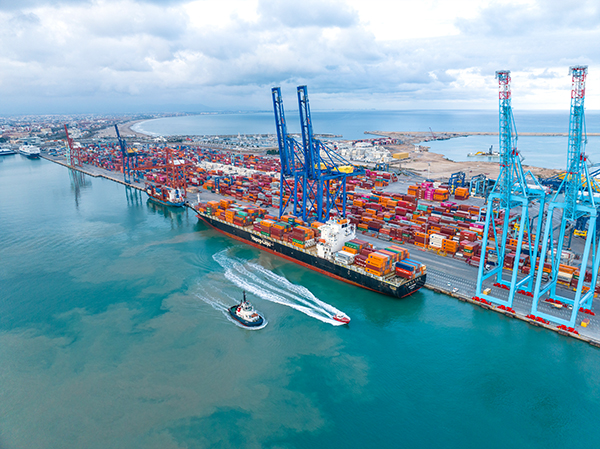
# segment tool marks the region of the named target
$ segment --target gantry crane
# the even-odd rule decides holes
[[[460,187],[463,187],[467,185],[466,180],[466,176],[464,172],[458,172],[451,174],[451,175],[449,179],[448,184],[450,194],[454,194],[456,189]]]
[[[127,147],[126,141],[122,138],[121,138],[117,124],[115,124],[115,128],[118,142],[120,147],[122,158],[122,163],[124,178],[125,183],[131,183],[131,176],[133,171],[133,177],[135,182],[140,182],[140,172],[141,171],[137,170],[138,166],[138,153],[132,149]]]
[[[327,221],[334,210],[341,216],[346,216],[346,181],[348,177],[363,173],[365,171],[352,165],[314,136],[306,86],[298,86],[297,90],[301,127],[302,140],[301,144],[288,134],[280,88],[272,88],[272,92],[281,166],[280,205],[280,217],[289,205],[293,204],[294,215],[301,216],[306,223],[314,220]],[[292,178],[295,182],[291,185]],[[299,193],[302,197],[300,202]]]
[[[517,146],[517,134],[511,104],[510,71],[497,71],[496,76],[499,83],[499,133],[500,155],[500,173],[492,190],[488,197],[486,216],[476,290],[477,296],[507,307],[511,307],[516,293],[532,292],[539,237],[542,220],[538,217],[536,231],[532,230],[533,225],[529,218],[529,208],[536,202],[540,211],[544,211],[545,199],[545,191],[531,172],[524,173],[521,164],[521,159]],[[518,276],[524,242],[528,251],[523,256],[532,258],[532,269],[519,280]],[[486,263],[487,247],[496,252],[498,260],[496,266],[489,268]],[[495,279],[493,286],[498,289],[488,291],[484,283],[489,278]],[[511,270],[508,278],[504,279],[504,267]],[[503,293],[508,289],[508,297]]]
[[[66,132],[67,148],[67,164],[71,166],[81,166],[81,159],[80,148],[75,146],[73,140],[69,135],[66,123],[64,124],[65,134]]]
[[[300,215],[304,216],[302,213],[301,205],[298,201],[298,186],[304,184],[303,180],[305,175],[305,156],[301,145],[288,133],[280,87],[274,87],[272,90],[272,95],[278,141],[280,162],[280,194],[279,217],[283,215],[290,205],[295,216]]]
[[[308,97],[307,86],[298,86],[297,90],[302,136],[303,151],[305,158],[303,184],[303,221],[311,221],[315,219],[319,221],[327,221],[334,210],[339,216],[346,217],[346,182],[348,177],[364,174],[364,170],[354,166],[322,142],[314,137]]]
[[[585,154],[586,139],[584,110],[585,90],[585,81],[587,74],[587,66],[572,66],[569,71],[572,82],[567,160],[567,170],[561,184],[549,205],[542,243],[539,266],[543,267],[547,260],[550,265],[547,276],[548,280],[544,282],[542,270],[538,270],[531,310],[532,314],[559,324],[573,327],[580,307],[591,309],[600,260],[600,247],[596,230],[599,204],[594,197],[594,183],[588,171],[588,160]],[[589,221],[583,253],[579,270],[579,277],[573,298],[565,296],[567,289],[557,290],[557,283],[564,280],[560,276],[566,229],[573,228],[573,224],[583,218]],[[540,310],[540,301],[551,299],[571,306],[571,311],[568,319],[544,312]],[[591,265],[590,286],[584,288],[586,272]],[[555,218],[559,221],[559,226],[554,227]]]

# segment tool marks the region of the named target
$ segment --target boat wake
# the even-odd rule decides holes
[[[307,288],[292,283],[285,278],[274,273],[257,264],[230,257],[226,254],[228,250],[224,250],[213,255],[213,259],[225,270],[225,277],[237,286],[265,300],[290,307],[320,321],[336,326],[345,324],[332,318],[342,312],[317,298]]]
[[[245,326],[231,316],[229,312],[229,306],[225,304],[219,299],[216,296],[210,297],[200,294],[195,295],[204,302],[208,304],[216,310],[222,312],[226,318],[237,326],[244,329],[251,330],[259,330],[264,328],[269,323],[264,316],[263,318],[263,324],[255,327],[251,327]],[[225,294],[232,303],[239,303],[239,299],[236,299]],[[219,292],[220,296],[224,294],[223,292]]]

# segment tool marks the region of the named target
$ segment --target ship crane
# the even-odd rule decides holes
[[[584,107],[587,66],[575,66],[570,68],[569,73],[572,77],[572,84],[566,173],[548,208],[540,256],[539,266],[550,265],[547,281],[540,270],[537,275],[531,310],[532,314],[561,325],[573,327],[580,308],[591,309],[600,261],[600,244],[596,230],[599,205],[594,195],[595,183],[588,169],[589,162],[585,152],[586,141]],[[560,265],[564,254],[565,234],[577,221],[588,220],[589,224],[585,239],[584,249],[579,268],[579,278],[573,295],[569,290],[558,287],[558,282],[570,284],[569,279],[573,273],[564,272],[566,267]],[[570,314],[567,319],[563,313],[552,314],[547,312],[547,306],[540,305],[548,299],[552,299],[555,304],[571,306]],[[554,219],[560,222],[559,228],[553,228]],[[591,273],[587,272],[591,266]],[[589,281],[589,285],[583,285]]]
[[[511,106],[510,71],[497,71],[496,76],[499,83],[499,137],[500,173],[488,197],[487,207],[476,291],[477,296],[506,307],[512,307],[516,292],[530,293],[533,288],[539,238],[542,222],[538,217],[536,229],[533,229],[533,220],[529,220],[529,210],[536,202],[540,211],[544,211],[545,197],[544,189],[531,172],[524,173],[521,164],[521,157],[517,147],[517,134]],[[519,280],[518,275],[523,253],[523,258],[531,257],[531,271]],[[488,246],[492,248],[489,253],[497,255],[497,265],[489,269],[486,260],[488,253]],[[522,250],[524,243],[527,249],[524,255]],[[505,272],[505,267],[511,271]]]
[[[66,123],[64,124],[65,134],[66,132],[67,146],[67,164],[71,166],[81,166],[81,159],[80,148],[75,146],[73,140],[69,135]]]

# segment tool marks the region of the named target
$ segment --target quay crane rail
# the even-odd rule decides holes
[[[532,230],[533,225],[529,218],[529,209],[535,202],[539,203],[539,210],[543,212],[545,203],[545,190],[531,172],[524,173],[521,163],[521,157],[517,147],[518,138],[511,106],[510,71],[497,71],[496,76],[499,83],[499,117],[500,173],[488,198],[487,208],[477,282],[476,295],[497,304],[512,307],[516,292],[532,292],[535,272],[535,263],[542,220],[538,217],[536,230]],[[524,240],[526,240],[533,263],[530,272],[521,279],[517,279]],[[493,277],[496,281],[493,286],[510,290],[507,300],[492,295],[490,290],[483,294],[485,280]],[[498,257],[496,266],[488,270],[486,266],[487,246],[492,246]],[[503,279],[503,271],[505,267],[510,268],[510,279]],[[509,243],[516,240],[516,250],[510,255]],[[516,234],[513,238],[509,233],[516,228]],[[514,257],[512,264],[509,257]],[[515,225],[518,218],[518,226]]]
[[[569,129],[566,175],[549,205],[542,243],[539,266],[543,268],[547,259],[550,265],[547,282],[543,283],[542,271],[538,271],[531,309],[531,313],[558,324],[573,327],[580,307],[591,309],[600,261],[600,245],[596,230],[599,205],[595,196],[594,183],[588,169],[589,162],[585,152],[586,137],[584,112],[585,84],[588,68],[582,65],[570,67],[569,73],[572,77],[572,82]],[[572,229],[574,224],[583,219],[589,222],[574,298],[570,298],[558,295],[557,284],[561,280],[561,263],[567,226]],[[545,301],[545,299],[551,299],[573,306],[568,320],[540,311],[540,300]],[[558,229],[553,229],[553,220],[555,213],[561,224]],[[583,287],[587,277],[591,287]],[[592,268],[589,276],[586,272],[590,264]],[[557,230],[559,236],[555,242]]]

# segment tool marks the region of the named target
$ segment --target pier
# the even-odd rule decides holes
[[[477,269],[466,264],[463,260],[447,256],[440,255],[433,251],[404,243],[411,253],[413,257],[427,266],[427,280],[424,287],[452,298],[492,311],[499,313],[507,317],[517,319],[531,325],[553,331],[563,336],[570,337],[589,344],[595,347],[600,347],[600,319],[594,315],[589,316],[589,323],[587,327],[575,326],[580,335],[560,329],[554,325],[543,323],[527,317],[531,304],[531,298],[519,294],[515,299],[514,307],[515,313],[504,310],[495,305],[479,302],[474,299],[477,277]],[[104,178],[141,191],[145,191],[143,183],[125,182],[123,174],[88,165],[71,167],[64,158],[42,154],[43,158],[49,161],[97,178]],[[202,190],[202,199],[215,200],[224,198],[218,194]],[[188,194],[187,207],[194,211],[193,203],[197,198],[197,193]],[[407,188],[404,182],[398,182],[389,187],[394,191],[400,191]],[[360,238],[381,246],[383,241],[361,234]],[[477,203],[483,204],[482,199],[472,199]],[[597,304],[596,297],[593,304]]]

